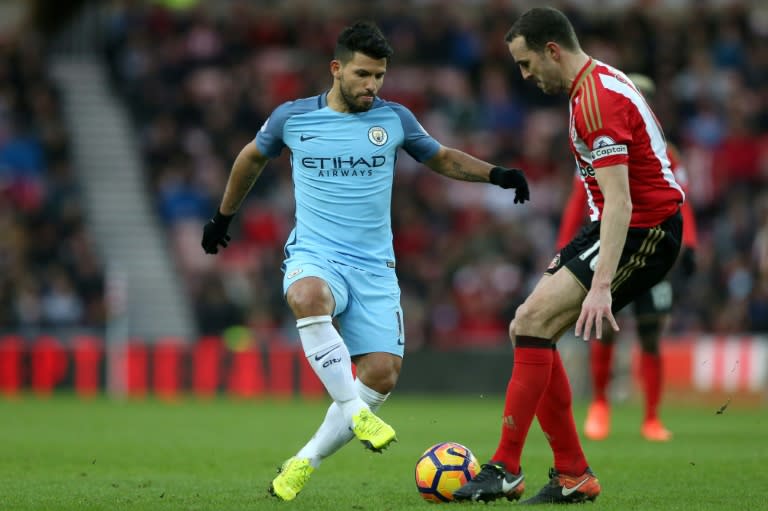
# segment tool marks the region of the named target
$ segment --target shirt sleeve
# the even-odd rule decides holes
[[[255,138],[256,146],[263,155],[271,159],[279,156],[285,145],[283,138],[283,129],[287,120],[290,116],[290,108],[291,102],[287,102],[277,107],[262,125]]]
[[[396,103],[391,103],[390,106],[400,119],[404,134],[403,149],[412,157],[419,162],[423,162],[428,160],[435,156],[440,148],[440,144],[432,137],[425,130],[418,121],[413,113],[405,107]]]
[[[630,101],[617,94],[606,93],[598,94],[589,89],[582,95],[581,108],[582,122],[577,124],[582,130],[581,136],[591,152],[592,168],[599,168],[628,163],[629,157],[628,148],[632,140],[631,113],[635,108]]]

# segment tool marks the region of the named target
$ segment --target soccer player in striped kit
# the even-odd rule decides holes
[[[662,361],[660,353],[660,339],[672,307],[673,295],[672,285],[666,278],[634,300],[632,306],[641,353],[640,358],[639,376],[644,398],[644,415],[640,430],[642,437],[649,441],[663,442],[671,440],[672,434],[664,425],[658,413],[663,388]],[[610,405],[608,397],[608,387],[611,377],[615,339],[612,329],[604,330],[602,339],[595,339],[590,342],[590,362],[593,396],[584,425],[584,436],[593,440],[603,440],[610,434]],[[588,212],[585,189],[578,173],[574,178],[573,188],[564,209],[556,246],[561,249],[574,237],[583,225]],[[689,200],[680,207],[683,218],[682,251],[676,269],[687,279],[695,270],[695,252],[698,242],[698,235],[694,213]],[[668,156],[675,178],[687,193],[687,172],[675,148],[668,143]],[[653,79],[641,74],[626,75],[647,100],[652,100],[655,90]]]
[[[570,20],[558,9],[533,7],[515,21],[505,38],[511,55],[524,79],[533,81],[546,94],[566,93],[569,97],[569,145],[585,189],[591,223],[555,255],[547,271],[510,322],[510,336],[514,346],[514,365],[506,393],[499,446],[475,478],[453,493],[458,500],[520,499],[525,488],[520,456],[533,418],[537,417],[554,454],[554,468],[550,470],[549,482],[524,504],[573,503],[596,499],[602,489],[584,454],[573,418],[571,386],[555,345],[563,332],[575,324],[575,334],[586,339],[602,337],[603,321],[618,330],[614,314],[663,279],[676,260],[681,247],[682,223],[680,207],[685,197],[672,172],[663,131],[644,97],[622,72],[590,57],[582,50]]]

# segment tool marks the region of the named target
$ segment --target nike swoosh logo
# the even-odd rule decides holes
[[[568,496],[572,494],[572,493],[576,491],[589,480],[589,477],[585,477],[584,479],[574,486],[570,488],[563,486],[561,492],[563,496]]]
[[[524,479],[524,475],[522,473],[519,477],[511,482],[507,482],[506,478],[502,478],[502,492],[507,493],[511,491],[517,487]]]
[[[310,135],[302,135],[301,134],[300,139],[302,142],[312,139],[319,137],[316,135],[314,136]]]
[[[316,354],[315,357],[315,361],[319,361],[326,356],[337,349],[338,345],[331,348],[325,352],[321,354]]]

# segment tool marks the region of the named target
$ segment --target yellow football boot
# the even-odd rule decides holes
[[[302,458],[292,457],[285,461],[279,470],[279,474],[272,482],[269,488],[270,494],[284,501],[288,501],[293,500],[306,484],[314,469],[308,458]]]
[[[353,425],[352,430],[354,434],[364,445],[368,449],[374,452],[380,452],[396,440],[396,434],[394,429],[373,413],[367,409],[363,409],[352,417]]]

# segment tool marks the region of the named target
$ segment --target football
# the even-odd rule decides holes
[[[418,460],[415,467],[415,478],[418,491],[425,500],[432,502],[449,502],[453,500],[453,492],[475,476],[480,470],[480,465],[470,449],[458,443],[452,442],[442,442],[429,447]]]

